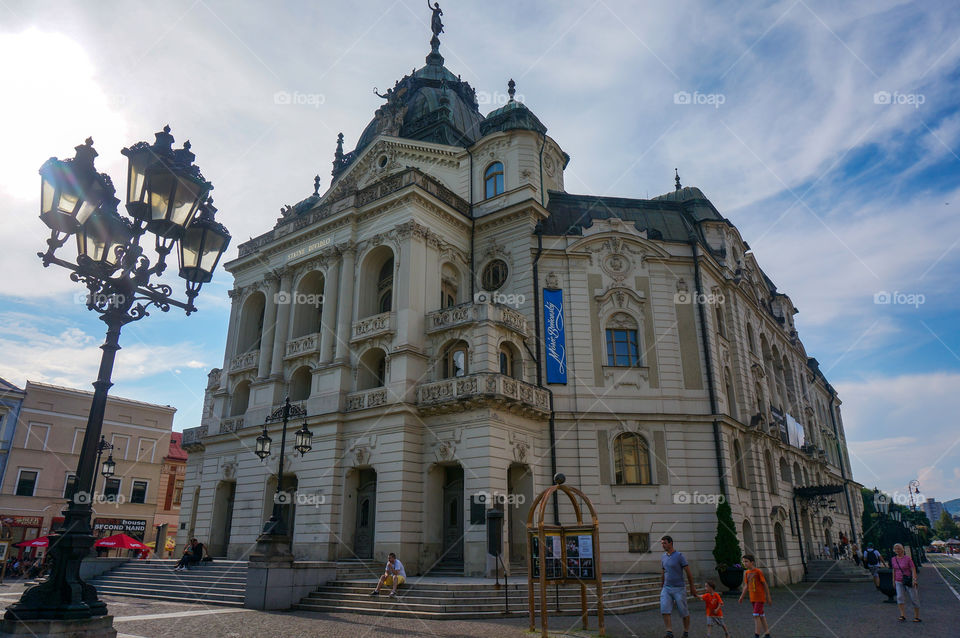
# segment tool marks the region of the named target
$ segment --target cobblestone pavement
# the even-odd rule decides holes
[[[361,638],[480,637],[503,638],[529,636],[527,618],[456,621],[421,620],[391,616],[370,616],[346,613],[266,612],[105,596],[120,638],[275,638]],[[897,606],[884,603],[885,597],[874,589],[872,583],[804,583],[773,589],[774,604],[767,609],[772,637],[813,638],[960,637],[960,596],[947,585],[947,579],[960,592],[960,561],[937,556],[919,572],[923,623],[897,623]],[[607,616],[607,635],[614,637],[658,638],[664,636],[663,624],[656,610],[623,616]],[[748,603],[738,605],[735,598],[726,598],[725,617],[733,638],[748,638],[753,635],[753,624]],[[552,636],[580,634],[577,616],[550,616]],[[691,637],[706,636],[703,604],[692,603]],[[14,603],[23,587],[16,584],[0,587],[0,603]],[[590,628],[596,630],[596,616],[590,616]],[[680,628],[679,617],[674,620],[675,630]],[[934,565],[941,565],[942,577]],[[723,636],[715,630],[713,638]]]

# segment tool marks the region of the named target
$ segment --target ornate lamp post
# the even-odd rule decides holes
[[[271,517],[265,524],[258,542],[285,543],[284,539],[289,536],[290,530],[286,530],[286,523],[282,514],[281,507],[289,505],[288,496],[282,493],[282,482],[287,425],[290,418],[303,418],[303,425],[295,434],[295,448],[302,456],[312,449],[312,434],[307,428],[307,412],[302,406],[292,404],[288,395],[283,405],[272,412],[266,419],[262,433],[256,440],[255,453],[262,461],[269,457],[272,439],[268,436],[267,425],[271,423],[282,422],[280,455],[278,461],[276,493]]]
[[[152,145],[142,141],[122,151],[129,159],[127,209],[133,220],[120,215],[111,177],[95,170],[92,138],[76,148],[76,157],[65,160],[51,158],[39,169],[42,180],[40,217],[51,230],[46,253],[38,253],[45,267],[53,263],[70,271],[70,278],[88,287],[87,308],[98,313],[107,326],[103,352],[77,468],[77,488],[64,513],[63,527],[54,531],[50,539],[51,570],[49,579],[26,590],[19,601],[6,610],[3,632],[24,632],[24,623],[33,635],[53,632],[51,621],[71,621],[80,626],[86,621],[92,636],[112,632],[108,621],[92,622],[107,614],[106,604],[98,599],[95,588],[79,578],[80,564],[94,543],[90,524],[92,488],[101,450],[98,446],[121,327],[148,315],[151,304],[166,313],[173,305],[190,314],[197,310],[193,303],[203,283],[208,282],[231,237],[227,229],[213,220],[214,211],[207,198],[213,186],[203,178],[187,143],[174,151],[169,127],[163,128]],[[171,285],[150,280],[163,274],[167,255],[178,245],[180,258],[180,277],[186,280],[185,300],[174,299]],[[71,262],[56,255],[72,236],[76,236],[77,258]],[[151,262],[140,243],[148,232],[155,236],[157,257]],[[105,476],[112,472],[113,462],[111,457],[102,465]]]

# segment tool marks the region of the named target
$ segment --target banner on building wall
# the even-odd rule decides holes
[[[790,445],[797,447],[803,447],[805,444],[805,436],[803,426],[791,415],[787,412],[786,419]]]
[[[565,331],[563,309],[562,289],[543,289],[543,304],[547,383],[567,384],[567,371],[565,349]]]

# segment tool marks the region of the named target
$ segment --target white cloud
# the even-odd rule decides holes
[[[960,372],[936,372],[932,373],[873,378],[862,382],[840,382],[835,386],[843,402],[842,411],[855,479],[868,487],[878,486],[890,492],[905,492],[910,480],[919,478],[923,494],[943,500],[960,497],[960,435],[956,428],[956,415],[960,410]]]

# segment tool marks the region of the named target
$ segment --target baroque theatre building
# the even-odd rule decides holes
[[[275,225],[239,247],[239,256],[225,267],[235,278],[223,368],[210,371],[202,424],[184,432],[183,445],[189,451],[178,545],[198,536],[214,556],[247,557],[273,508],[281,424],[267,426],[275,445],[264,463],[252,452],[265,420],[288,397],[305,408],[314,448],[303,456],[294,453],[291,422],[282,488],[294,497],[283,507],[297,560],[383,559],[396,551],[412,576],[441,566],[464,575],[489,574],[484,508],[504,507],[504,561],[515,567],[526,564],[525,524],[531,501],[560,471],[598,506],[604,572],[659,572],[659,536],[671,534],[699,574],[712,573],[717,499],[729,500],[741,544],[780,582],[800,580],[803,561],[840,536],[860,537],[859,486],[852,481],[838,397],[796,334],[793,302],[766,276],[737,229],[697,188],[680,186],[650,200],[578,195],[564,191],[564,170],[571,159],[527,105],[514,99],[487,114],[480,112],[474,88],[446,68],[436,37],[425,65],[396,82],[350,152],[337,140],[331,186],[283,209]],[[794,496],[817,485],[839,489],[827,499]]]

